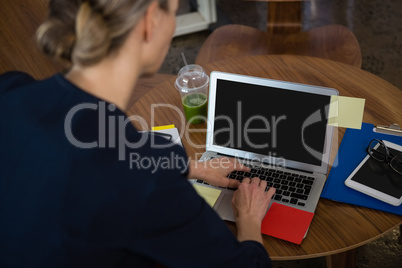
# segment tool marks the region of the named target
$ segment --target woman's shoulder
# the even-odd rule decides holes
[[[15,71],[11,71],[0,75],[0,92],[2,92],[13,89],[19,87],[27,85],[36,81],[35,79],[28,74],[23,72]]]

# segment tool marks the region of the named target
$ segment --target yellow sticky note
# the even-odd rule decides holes
[[[193,184],[194,187],[197,193],[212,207],[214,206],[221,193],[221,190],[203,186],[195,184]]]
[[[331,96],[330,108],[329,109],[328,124],[332,126],[348,128],[361,129],[362,122],[365,102],[365,99],[348,97],[340,96]]]
[[[152,127],[152,129],[153,131],[162,130],[168,129],[175,128],[175,125],[173,124],[169,125],[160,126]]]

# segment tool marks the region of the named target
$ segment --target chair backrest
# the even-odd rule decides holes
[[[246,1],[263,2],[267,2],[267,32],[274,34],[288,34],[301,32],[302,28],[302,2],[309,1],[312,0],[244,0]]]
[[[292,34],[274,34],[261,31],[254,28],[242,25],[226,25],[215,30],[207,39],[202,46],[196,58],[196,63],[200,65],[232,57],[237,57],[249,55],[268,54],[287,54],[320,57],[352,65],[360,68],[362,62],[360,46],[354,34],[345,27],[340,25],[330,25],[317,28],[304,32],[300,32]]]

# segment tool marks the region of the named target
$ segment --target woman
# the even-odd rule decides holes
[[[232,159],[218,159],[220,166],[204,164],[177,165],[166,167],[129,165],[130,156],[134,154],[142,159],[165,159],[172,156],[186,164],[187,159],[181,146],[157,146],[151,143],[151,134],[138,133],[129,123],[125,114],[130,96],[138,78],[156,73],[166,55],[175,27],[175,14],[179,0],[51,0],[49,16],[38,30],[38,44],[47,55],[66,63],[70,70],[64,75],[59,74],[42,81],[36,81],[26,74],[15,72],[0,76],[1,131],[0,136],[1,148],[6,154],[0,167],[0,267],[153,267],[157,264],[169,267],[269,267],[270,260],[262,244],[261,223],[275,189],[265,192],[266,183],[256,178],[243,180],[241,184],[225,177],[234,169],[249,170]],[[213,185],[238,187],[233,202],[238,231],[237,240],[215,213],[196,193],[186,179],[203,179]],[[164,138],[152,137],[156,145],[168,145]]]

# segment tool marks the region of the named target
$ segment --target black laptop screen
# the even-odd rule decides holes
[[[327,123],[327,114],[330,96],[309,93],[291,90],[287,90],[218,79],[217,81],[214,130],[214,145],[222,146],[263,155],[316,165],[320,165],[324,148]]]

